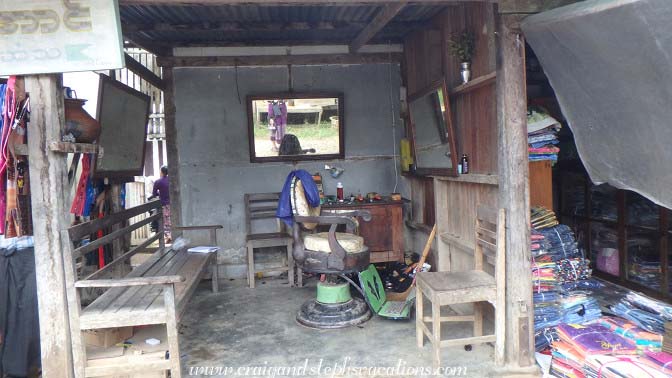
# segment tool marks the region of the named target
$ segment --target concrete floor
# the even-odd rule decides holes
[[[358,375],[353,369],[346,375],[334,370],[335,365],[351,367],[400,367],[429,369],[431,365],[430,347],[426,340],[423,349],[417,348],[414,318],[409,321],[386,320],[375,316],[361,326],[337,330],[312,330],[299,325],[295,320],[296,312],[302,303],[315,296],[315,279],[309,279],[304,288],[290,288],[282,279],[265,279],[263,284],[259,281],[256,289],[249,289],[243,280],[221,282],[219,294],[210,293],[208,283],[204,282],[193,297],[183,318],[180,333],[180,349],[185,376],[274,376],[260,370],[196,371],[196,367],[218,368],[227,367],[307,367],[306,371],[298,370],[296,376],[319,377],[342,377],[363,376],[396,377],[427,376],[422,374],[414,375],[412,370],[401,374],[392,370]],[[488,345],[475,345],[470,353],[459,347],[442,349],[442,366],[466,368],[466,374],[445,374],[444,376],[486,377],[493,366],[493,348]],[[471,326],[465,323],[444,323],[442,330],[445,338],[471,336]],[[276,376],[293,376],[279,371]],[[318,375],[317,368],[322,367]]]

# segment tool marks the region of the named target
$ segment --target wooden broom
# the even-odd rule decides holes
[[[432,229],[426,243],[419,261],[417,264],[415,269],[419,271],[425,263],[426,259],[429,254],[431,247],[437,231],[437,227],[435,223]],[[386,299],[389,301],[405,301],[407,297],[414,288],[417,275],[417,271],[415,276],[414,276],[412,284],[403,292],[399,293],[386,293]]]

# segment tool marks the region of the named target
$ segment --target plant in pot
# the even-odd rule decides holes
[[[452,55],[460,61],[462,83],[465,84],[470,81],[471,75],[470,65],[474,53],[475,43],[475,37],[473,33],[469,31],[463,31],[462,33],[456,34],[451,36],[448,41],[448,46]]]

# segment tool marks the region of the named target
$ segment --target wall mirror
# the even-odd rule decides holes
[[[457,176],[457,160],[450,108],[450,104],[444,80],[440,80],[428,87],[409,96],[408,100],[412,142],[416,168],[414,173],[422,175]]]
[[[248,125],[248,137],[251,162],[289,161],[339,159],[344,158],[344,116],[343,95],[339,93],[281,93],[273,94],[252,95],[247,97]]]

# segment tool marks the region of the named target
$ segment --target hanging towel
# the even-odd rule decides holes
[[[316,207],[320,205],[319,191],[310,173],[304,170],[296,170],[291,172],[287,177],[280,196],[276,216],[286,224],[291,227],[293,226],[293,214],[290,197],[291,195],[291,187],[292,181],[295,177],[300,180],[304,188],[306,199],[311,207]]]

